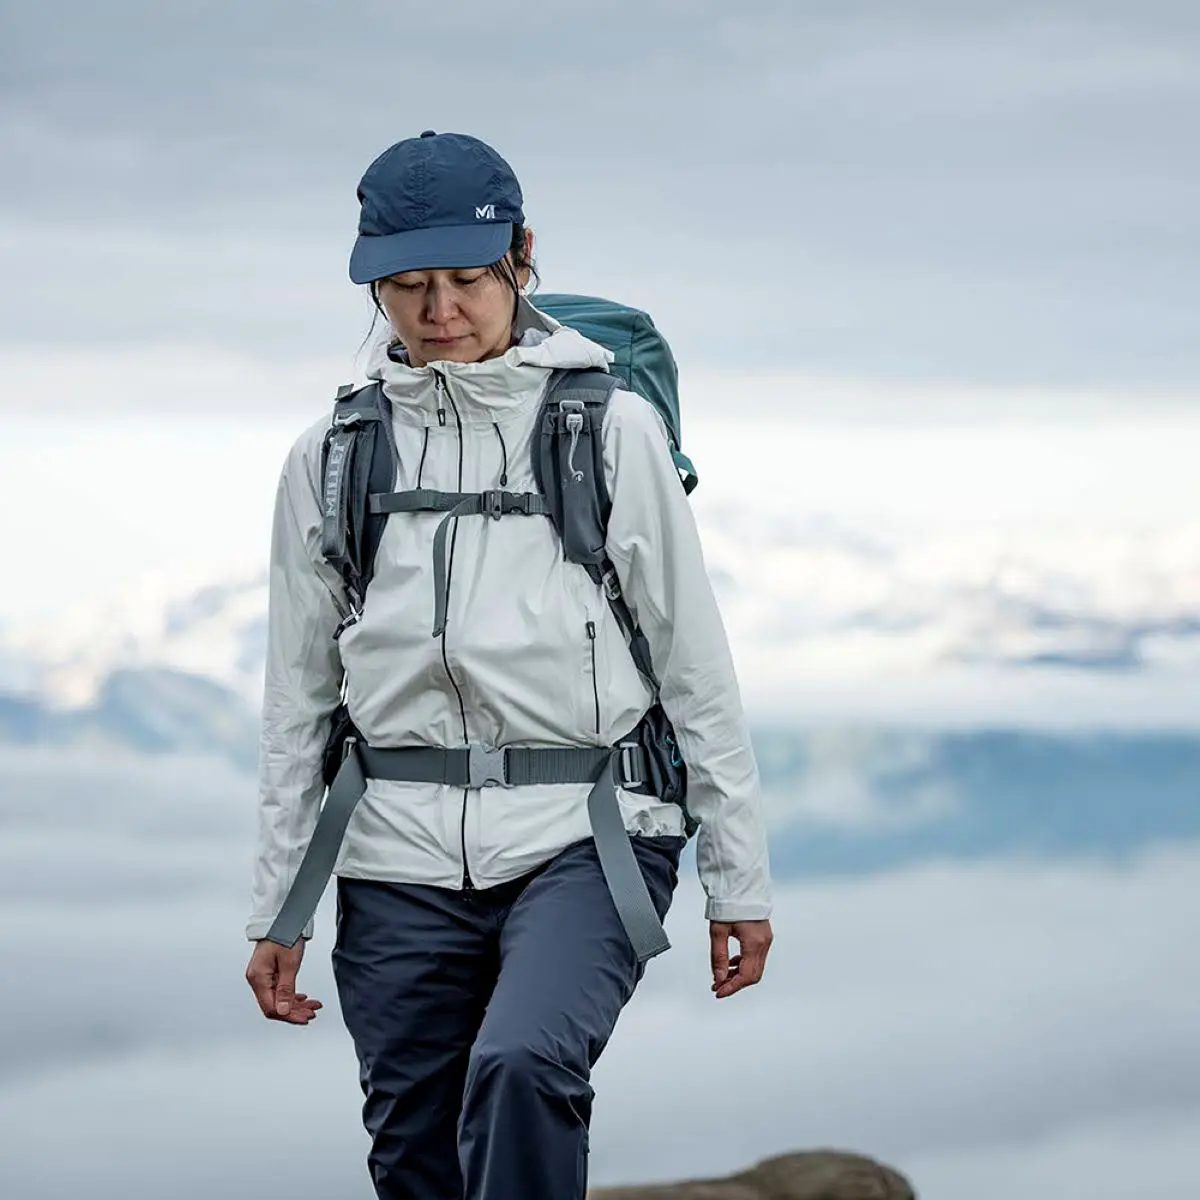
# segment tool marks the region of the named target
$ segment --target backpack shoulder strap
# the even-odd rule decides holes
[[[599,564],[604,557],[605,534],[610,505],[603,467],[601,431],[604,413],[610,396],[621,380],[605,371],[588,369],[559,369],[552,373],[541,408],[532,453],[533,476],[550,509],[550,516],[563,542],[565,559],[583,564]]]
[[[552,373],[540,414],[532,456],[532,467],[536,485],[546,498],[549,514],[562,541],[565,560],[580,563],[595,582],[602,587],[626,639],[636,666],[657,695],[659,684],[651,663],[648,644],[622,595],[616,571],[606,552],[606,536],[611,503],[604,472],[602,434],[604,413],[613,392],[623,382],[616,376],[599,369],[562,369]]]
[[[393,484],[398,458],[391,421],[391,405],[377,380],[356,389],[346,384],[338,388],[330,424],[322,446],[322,518],[321,555],[341,573],[350,604],[350,612],[335,636],[360,615],[365,592],[373,574],[373,562],[387,514],[369,514],[367,498],[370,491],[388,491]]]

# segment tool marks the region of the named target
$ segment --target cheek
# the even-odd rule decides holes
[[[510,323],[512,308],[512,294],[507,288],[485,297],[477,298],[466,311],[472,318],[473,325],[478,329],[494,332],[501,330]]]
[[[398,329],[412,331],[423,323],[422,312],[422,302],[419,297],[394,294],[386,300],[381,299],[381,303],[391,324]]]
[[[379,303],[388,319],[394,323],[399,319],[403,319],[403,305],[397,301],[394,291],[387,294],[380,293]]]

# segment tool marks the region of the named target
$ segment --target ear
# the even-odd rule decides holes
[[[534,240],[533,230],[527,227],[524,234],[525,248],[524,257],[528,260],[532,260],[533,256]],[[518,272],[517,277],[520,287],[524,288],[528,286],[531,276],[529,268],[525,267]]]

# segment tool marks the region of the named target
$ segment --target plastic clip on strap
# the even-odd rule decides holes
[[[361,620],[362,615],[361,610],[352,606],[349,612],[344,616],[336,627],[332,635],[333,640],[339,640],[345,629]]]
[[[603,573],[602,577],[602,581],[606,595],[613,600],[620,598],[621,594],[621,588],[618,576],[614,567],[610,566],[608,570]]]
[[[473,744],[469,746],[467,788],[481,788],[487,785],[512,786],[508,780],[506,753],[505,748],[492,748]]]

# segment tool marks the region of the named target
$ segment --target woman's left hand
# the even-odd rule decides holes
[[[766,957],[773,940],[773,936],[769,919],[727,922],[710,921],[710,949],[713,980],[712,989],[718,999],[730,996],[744,987],[760,982],[764,971]],[[729,936],[737,939],[741,953],[729,957]]]

